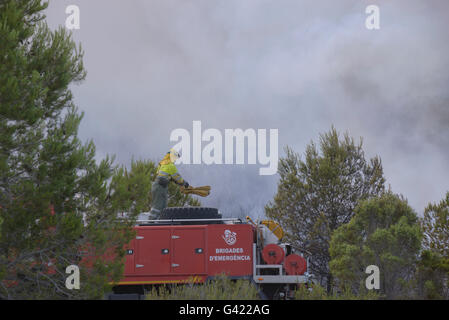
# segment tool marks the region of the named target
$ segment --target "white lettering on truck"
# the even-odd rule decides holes
[[[209,257],[209,261],[247,261],[251,260],[250,256],[243,254],[244,252],[243,248],[217,248],[216,247],[215,252],[217,255]],[[234,254],[232,255],[218,255],[220,254]]]

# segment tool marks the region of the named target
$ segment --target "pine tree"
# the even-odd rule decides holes
[[[437,204],[430,204],[426,207],[422,221],[422,225],[425,237],[424,238],[424,247],[427,249],[438,253],[447,259],[449,259],[449,191],[443,200]]]
[[[307,250],[310,254],[310,266],[312,271],[330,291],[332,283],[332,276],[329,269],[330,256],[328,250],[330,241],[333,231],[343,224],[348,223],[354,214],[354,209],[359,200],[371,197],[382,193],[384,189],[384,182],[382,165],[378,157],[372,158],[369,162],[365,159],[361,140],[358,145],[346,133],[342,140],[334,127],[330,131],[320,136],[319,150],[314,142],[307,146],[303,162],[299,155],[287,147],[286,156],[279,161],[279,169],[280,179],[274,200],[265,207],[267,216],[272,218],[279,222],[286,232],[286,238],[296,247]]]
[[[418,265],[417,280],[418,297],[429,299],[445,299],[449,298],[449,191],[443,200],[436,204],[430,203],[425,209],[424,216],[421,220],[421,224],[424,236],[423,239],[423,251]]]
[[[366,290],[365,281],[368,276],[365,272],[366,268],[371,265],[378,266],[380,273],[380,292],[389,299],[408,297],[407,283],[413,278],[421,247],[422,234],[419,224],[418,216],[402,197],[388,192],[379,197],[364,200],[356,207],[354,216],[349,223],[341,226],[334,232],[330,244],[331,261],[330,266],[332,272],[338,280],[338,284],[341,289],[348,289],[360,293]]]
[[[91,140],[83,144],[77,137],[79,124],[83,117],[74,105],[70,85],[81,82],[86,76],[82,61],[83,53],[81,46],[76,46],[68,32],[62,28],[52,32],[46,24],[43,12],[48,4],[39,0],[0,0],[0,299],[63,299],[102,298],[110,289],[112,283],[121,279],[124,267],[124,255],[126,246],[134,235],[132,227],[139,212],[147,210],[151,201],[151,184],[154,178],[156,168],[153,162],[133,162],[129,173],[126,167],[113,166],[113,157],[107,157],[99,162],[95,161],[95,146]],[[80,290],[66,288],[66,268],[71,265],[79,266],[81,275]],[[173,189],[170,193],[171,205],[200,204],[196,200]],[[118,219],[121,213],[127,213],[127,219]]]
[[[108,282],[120,278],[123,267],[123,247],[132,237],[132,219],[124,222],[116,220],[119,205],[110,203],[107,197],[107,182],[113,175],[112,159],[108,157],[99,163],[95,162],[95,147],[92,141],[83,144],[77,137],[78,129],[82,116],[74,105],[69,86],[83,80],[86,75],[82,61],[83,53],[81,47],[77,47],[68,32],[61,28],[55,31],[49,29],[44,20],[43,12],[48,3],[37,0],[1,0],[0,5],[0,247],[0,298],[19,299],[100,298],[109,287]],[[65,285],[67,275],[65,271],[68,265],[78,265],[81,269],[81,290],[68,290]],[[105,259],[105,253],[114,258]]]

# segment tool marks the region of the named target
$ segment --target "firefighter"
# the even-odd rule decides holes
[[[152,207],[150,213],[150,219],[158,219],[163,209],[167,207],[168,197],[168,184],[172,181],[181,186],[185,188],[189,188],[189,185],[181,176],[178,172],[176,167],[174,163],[180,156],[178,152],[173,149],[171,149],[164,157],[159,163],[157,171],[157,176],[155,180],[152,185]]]

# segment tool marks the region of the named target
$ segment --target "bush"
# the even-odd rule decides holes
[[[204,284],[194,284],[192,280],[186,284],[173,285],[168,287],[162,286],[158,288],[153,288],[151,292],[146,297],[147,300],[258,300],[259,298],[257,289],[249,280],[230,280],[226,275],[221,275],[215,279]]]
[[[328,294],[326,289],[321,286],[316,284],[312,284],[307,287],[303,285],[295,292],[295,299],[298,300],[377,300],[383,297],[377,293],[373,291],[369,291],[358,295],[353,294],[349,289],[339,293]]]

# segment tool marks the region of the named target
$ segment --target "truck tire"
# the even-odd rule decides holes
[[[168,207],[163,210],[160,217],[161,220],[168,219],[221,219],[223,215],[219,214],[219,213],[217,208],[203,207]]]

